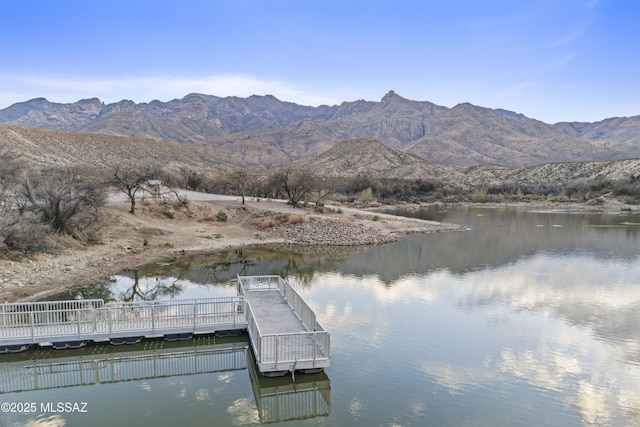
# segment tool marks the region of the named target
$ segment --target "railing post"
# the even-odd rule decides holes
[[[194,302],[193,311],[194,311],[193,320],[193,328],[194,334],[196,330],[197,318],[197,313],[198,303],[196,302]]]
[[[112,333],[112,307],[109,307],[107,310],[107,320],[109,327],[109,336],[111,339]]]
[[[155,305],[152,305],[151,308],[151,319],[152,333],[156,334],[155,333]]]
[[[81,330],[80,313],[80,309],[76,310],[76,320],[77,326],[78,336],[79,338],[81,334]]]
[[[35,337],[35,323],[34,312],[32,311],[31,310],[30,315],[31,331],[32,341],[34,341]]]
[[[232,301],[231,304],[231,308],[233,320],[233,328],[236,329],[237,311],[236,305],[235,301]]]

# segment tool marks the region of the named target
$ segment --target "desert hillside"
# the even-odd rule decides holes
[[[612,180],[631,180],[640,176],[640,160],[636,158],[623,160],[583,162],[555,162],[523,167],[499,165],[490,163],[471,167],[457,167],[427,160],[400,150],[395,150],[372,138],[361,138],[342,141],[322,152],[293,163],[320,177],[339,177],[348,178],[359,176],[388,179],[423,180],[465,191],[478,186],[499,186],[504,184],[523,183],[535,185]],[[98,134],[53,131],[0,124],[0,148],[18,154],[30,165],[39,168],[54,166],[91,166],[108,168],[131,161],[154,163],[165,168],[177,170],[181,168],[213,175],[220,175],[243,167],[255,174],[267,174],[277,166],[290,164],[286,156],[278,157],[268,150],[262,151],[259,158],[272,160],[276,158],[280,161],[269,168],[267,161],[253,165],[242,161],[237,154],[243,152],[230,141],[226,150],[205,149],[201,146],[147,139]]]
[[[167,167],[187,166],[191,168],[206,170],[212,169],[221,170],[228,170],[233,166],[220,157],[202,155],[191,146],[175,142],[163,142],[156,139],[135,138],[110,135],[55,131],[0,124],[0,148],[14,152],[27,161],[29,165],[39,168],[54,166],[72,166],[111,167],[133,159],[141,164],[147,162]]]
[[[390,90],[379,102],[358,100],[331,106],[308,107],[281,101],[272,96],[228,97],[194,94],[167,102],[136,103],[125,100],[108,105],[95,98],[67,104],[53,103],[41,98],[15,104],[0,111],[0,123],[61,131],[148,138],[196,145],[206,152],[218,154],[230,161],[261,167],[269,167],[287,161],[314,158],[345,139],[373,138],[393,149],[452,166],[471,166],[488,163],[494,163],[512,166],[530,166],[543,163],[575,161],[605,161],[640,157],[640,116],[611,118],[593,123],[565,123],[549,124],[505,109],[492,109],[465,103],[448,108],[425,101],[409,100]]]

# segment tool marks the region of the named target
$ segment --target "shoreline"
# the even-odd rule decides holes
[[[102,282],[126,269],[133,269],[145,264],[167,261],[183,254],[203,254],[255,245],[282,244],[294,244],[302,246],[364,246],[392,242],[407,234],[466,230],[464,226],[400,217],[353,208],[327,208],[323,214],[311,208],[295,208],[281,202],[250,199],[244,206],[234,198],[189,193],[189,206],[167,210],[166,205],[142,200],[135,215],[128,213],[128,203],[119,197],[112,197],[104,209],[105,224],[100,244],[82,245],[67,238],[60,238],[54,254],[36,254],[23,260],[0,260],[0,302],[13,302],[40,299],[76,286]],[[215,220],[220,211],[225,213],[226,221]]]
[[[469,230],[466,226],[391,215],[379,211],[386,208],[416,210],[429,206],[463,206],[485,208],[500,208],[509,207],[553,211],[604,211],[608,212],[639,211],[639,207],[615,201],[596,206],[582,203],[521,202],[501,203],[440,203],[353,207],[325,206],[324,212],[318,212],[314,207],[294,208],[281,201],[248,198],[244,206],[234,197],[188,192],[190,202],[186,208],[173,208],[168,214],[167,205],[146,200],[141,201],[136,215],[128,213],[128,202],[118,195],[113,195],[104,209],[105,221],[101,244],[83,245],[65,238],[53,254],[36,254],[20,261],[0,260],[0,302],[13,302],[43,298],[76,286],[103,282],[126,269],[134,269],[145,264],[168,261],[182,255],[208,254],[258,245],[285,244],[334,247],[369,246],[395,241],[408,234],[459,231]],[[220,211],[225,213],[226,221],[215,220]]]

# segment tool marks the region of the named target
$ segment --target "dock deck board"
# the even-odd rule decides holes
[[[250,303],[255,317],[263,334],[277,334],[305,332],[306,329],[299,318],[277,289],[268,291],[257,291],[245,293],[245,299]]]

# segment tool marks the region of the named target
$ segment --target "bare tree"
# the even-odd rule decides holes
[[[130,213],[135,214],[136,202],[136,198],[139,192],[143,192],[148,191],[145,185],[148,181],[153,179],[158,176],[158,169],[148,165],[140,167],[126,166],[117,166],[113,173],[111,178],[107,183],[114,186],[127,195],[130,201]]]
[[[245,203],[245,196],[247,188],[250,182],[254,177],[250,175],[248,171],[244,169],[237,169],[229,174],[226,178],[226,186],[231,188],[233,191],[238,192],[241,196],[243,206]]]
[[[304,169],[288,165],[288,166],[277,171],[275,175],[275,181],[279,184],[286,195],[289,201],[294,208],[302,201],[306,199],[306,197],[310,195],[316,186],[316,178],[311,173]]]
[[[182,167],[179,171],[180,175],[182,179],[182,184],[185,189],[189,190],[198,191],[204,182],[204,175],[196,170],[190,169],[186,167]]]
[[[324,199],[330,195],[336,193],[336,185],[333,179],[329,178],[323,178],[319,179],[314,180],[315,183],[313,192],[315,201],[318,206],[322,204]]]
[[[87,236],[86,231],[95,226],[99,208],[103,206],[105,201],[104,184],[97,179],[93,178],[81,168],[72,168],[50,169],[39,174],[31,173],[25,173],[23,192],[31,208],[39,214],[44,222],[48,224],[57,232],[71,235],[79,239],[83,239]]]

